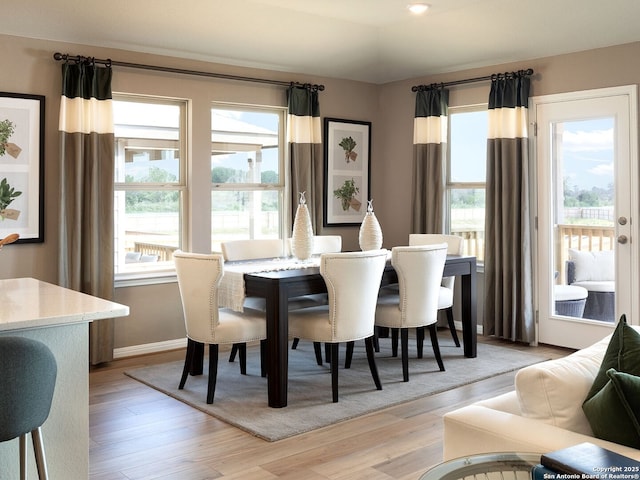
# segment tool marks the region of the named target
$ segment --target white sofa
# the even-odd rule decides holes
[[[582,410],[582,404],[599,370],[610,336],[593,345],[564,357],[523,368],[516,374],[513,391],[455,410],[444,415],[444,460],[482,453],[499,452],[523,452],[544,453],[584,442],[590,442],[640,461],[640,450],[598,439],[594,437],[587,419]]]

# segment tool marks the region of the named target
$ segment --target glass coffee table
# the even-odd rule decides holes
[[[433,467],[422,475],[419,480],[495,480],[532,480],[531,471],[533,466],[540,463],[541,455],[532,453],[490,453],[458,458],[444,462]]]

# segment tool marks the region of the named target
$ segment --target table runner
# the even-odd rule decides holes
[[[254,261],[230,262],[224,264],[224,273],[218,291],[218,304],[220,308],[229,308],[235,311],[242,312],[245,298],[245,293],[244,274],[249,273],[256,273],[273,271],[298,269],[314,267],[318,267],[320,263],[320,256],[315,256],[303,262],[294,258],[278,258]]]

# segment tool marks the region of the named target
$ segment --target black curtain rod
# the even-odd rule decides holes
[[[533,69],[529,68],[530,69],[494,74],[486,76],[440,83],[434,83],[427,85],[418,85],[411,88],[412,92],[428,90],[432,89],[471,83],[500,79],[501,78],[508,78],[520,76],[529,76],[534,73]]]
[[[278,85],[287,87],[292,86],[299,86],[308,88],[312,90],[321,91],[325,89],[324,85],[294,82],[289,82],[248,77],[225,74],[210,72],[206,72],[168,67],[117,61],[109,59],[99,59],[92,57],[84,57],[86,56],[64,54],[57,52],[52,56],[56,61],[60,61],[82,63],[82,62],[107,65],[108,66],[115,66],[158,71],[172,73],[218,78],[230,80]]]

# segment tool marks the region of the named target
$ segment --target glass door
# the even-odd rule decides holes
[[[635,86],[541,97],[533,99],[537,131],[536,144],[538,199],[537,283],[538,287],[538,342],[581,349],[610,333],[620,315],[625,312],[630,322],[639,305],[632,294],[633,285],[638,285],[638,269],[629,267],[638,263],[637,248],[631,240],[636,237],[633,223],[638,209],[636,143],[635,96]]]

